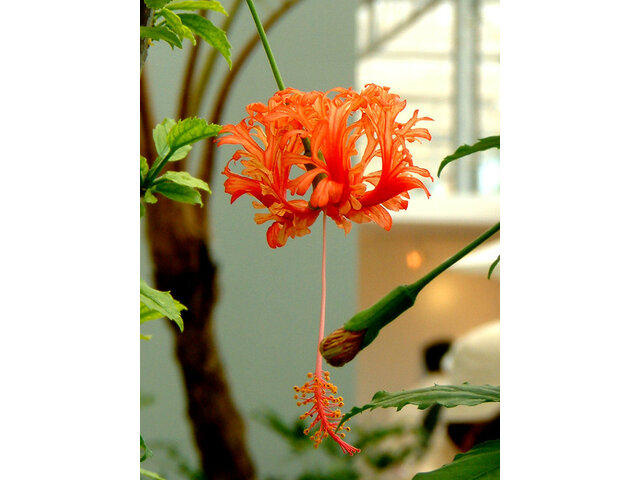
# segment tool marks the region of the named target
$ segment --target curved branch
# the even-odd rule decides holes
[[[194,114],[198,112],[201,106],[204,95],[212,75],[215,70],[214,68],[216,63],[220,57],[220,54],[215,50],[211,50],[200,73],[194,92],[190,99],[189,112]],[[221,28],[224,31],[228,34],[233,22],[237,17],[237,12],[242,3],[242,0],[234,0],[234,2],[229,10],[227,18]],[[236,61],[234,58],[234,68]]]
[[[243,49],[234,62],[234,68],[228,72],[223,81],[213,105],[212,112],[209,118],[209,123],[219,123],[227,103],[228,98],[235,79],[260,41],[260,36],[256,33],[245,45]],[[206,143],[201,160],[200,169],[197,176],[205,181],[210,182],[215,162],[215,143],[212,141]],[[269,31],[279,19],[293,7],[301,1],[299,0],[285,0],[278,9],[271,14],[263,24],[265,31]],[[203,198],[203,202],[206,204],[210,197]]]

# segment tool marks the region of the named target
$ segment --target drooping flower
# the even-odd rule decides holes
[[[225,167],[225,191],[230,194],[232,203],[241,195],[248,194],[256,198],[255,207],[268,209],[268,213],[256,214],[256,223],[273,222],[267,232],[268,243],[273,248],[283,246],[289,238],[308,234],[320,211],[324,212],[348,233],[352,222],[362,223],[373,221],[389,231],[392,222],[388,210],[396,211],[408,208],[409,190],[417,188],[429,192],[417,175],[433,180],[428,170],[415,166],[407,144],[420,139],[432,139],[429,130],[415,126],[420,121],[432,119],[418,116],[418,111],[405,123],[397,121],[397,117],[407,104],[385,87],[369,84],[359,93],[350,89],[338,88],[325,92],[303,92],[290,88],[276,93],[266,104],[256,103],[247,106],[249,116],[236,125],[224,125],[217,145],[232,144],[241,146]],[[230,164],[239,161],[245,167],[240,174],[231,171]],[[380,170],[370,171],[373,160],[379,160]],[[364,144],[359,155],[356,145],[359,140]]]
[[[330,373],[324,370],[320,375],[308,373],[309,380],[302,387],[294,386],[295,393],[294,398],[298,400],[298,406],[311,404],[309,410],[300,416],[300,419],[313,418],[312,423],[304,430],[305,435],[310,435],[317,449],[324,438],[330,437],[338,443],[344,453],[352,455],[361,451],[343,440],[346,435],[341,430],[349,431],[350,427],[339,426],[342,416],[340,409],[344,405],[342,397],[336,397],[337,387],[330,383]],[[315,431],[311,432],[317,427]]]

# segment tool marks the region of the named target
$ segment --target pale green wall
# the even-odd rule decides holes
[[[229,158],[231,150],[226,146],[221,148],[213,185],[213,221],[214,255],[219,267],[221,295],[216,311],[216,327],[234,398],[247,421],[249,446],[261,479],[271,474],[282,474],[289,479],[302,467],[292,462],[289,450],[281,440],[250,416],[262,407],[272,407],[288,419],[293,419],[301,413],[294,403],[292,385],[304,383],[306,372],[313,370],[320,296],[321,221],[316,222],[310,236],[290,240],[285,248],[270,250],[265,241],[266,225],[255,225],[249,199],[240,199],[232,207],[223,189],[222,162]],[[268,34],[286,84],[305,90],[354,86],[355,0],[303,0]],[[174,358],[168,330],[164,324],[153,322],[142,327],[143,333],[153,333],[153,340],[141,344],[141,391],[154,396],[154,403],[141,411],[141,431],[149,442],[166,441],[175,444],[194,466],[196,457],[187,420],[182,383]],[[328,242],[328,288],[327,331],[339,326],[356,311],[356,227],[348,237],[330,223]],[[152,47],[145,69],[151,78],[157,119],[175,115],[175,95],[184,59],[183,52],[157,44]],[[246,103],[267,100],[276,88],[263,51],[258,48],[236,82],[223,123],[237,122],[243,115]],[[348,406],[353,405],[354,379],[353,365],[332,370],[332,376]],[[254,31],[247,8],[243,5],[242,18],[229,35],[236,55],[244,38]],[[156,449],[156,458],[145,464],[149,469],[162,469],[166,464],[161,451]],[[142,276],[149,279],[150,271],[146,247],[142,244]],[[322,459],[318,455],[309,457],[305,467],[311,468]],[[277,2],[259,2],[258,8],[261,13]]]

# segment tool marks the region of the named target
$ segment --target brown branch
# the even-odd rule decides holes
[[[143,71],[140,78],[140,111],[141,131],[140,135],[141,147],[141,154],[148,160],[153,162],[155,155],[155,149],[152,135],[152,131],[155,124],[153,118],[151,107],[151,103],[147,84],[146,76]]]
[[[215,100],[213,104],[212,112],[209,118],[209,123],[220,123],[231,90],[235,79],[253,51],[260,41],[259,35],[256,33],[245,45],[241,52],[235,60],[233,69],[227,73],[219,89]],[[211,141],[206,142],[201,159],[198,177],[210,183],[215,161],[215,143]],[[286,0],[262,23],[266,33],[286,13],[301,0]],[[202,200],[206,204],[209,198]]]
[[[187,66],[184,71],[182,83],[180,99],[177,108],[177,119],[183,119],[190,115],[189,108],[189,102],[191,90],[192,79],[194,75],[198,54],[200,50],[200,46],[202,42],[198,40],[195,45],[192,45],[190,51]],[[199,15],[206,17],[207,15],[207,10],[200,10]]]
[[[143,0],[140,0],[140,26],[150,26],[153,18],[153,11],[147,7]],[[147,57],[147,53],[149,45],[149,39],[145,38],[140,38],[140,71],[142,74],[143,67]]]
[[[190,100],[189,111],[196,114],[200,109],[205,92],[214,71],[214,67],[220,56],[217,50],[211,49],[202,68],[193,94]],[[228,34],[233,23],[237,16],[237,12],[242,4],[242,0],[234,0],[223,25],[220,28]],[[234,69],[235,67],[235,59],[234,61]]]
[[[184,331],[173,328],[176,355],[181,369],[187,398],[188,410],[205,477],[209,480],[250,480],[255,478],[254,469],[246,446],[243,420],[235,406],[228,386],[223,364],[220,357],[213,327],[213,308],[217,299],[216,266],[212,260],[208,249],[209,240],[207,216],[204,208],[171,201],[160,196],[157,203],[147,208],[148,234],[154,266],[156,288],[165,291],[171,291],[171,295],[189,308],[182,313],[184,324]]]

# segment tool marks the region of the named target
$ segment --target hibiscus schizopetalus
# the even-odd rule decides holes
[[[248,116],[236,125],[225,125],[216,144],[232,144],[240,146],[222,172],[227,176],[225,191],[230,194],[232,204],[240,195],[249,194],[255,198],[254,207],[269,210],[255,215],[256,223],[272,222],[267,232],[267,242],[273,248],[284,246],[288,238],[307,235],[321,210],[348,233],[352,222],[362,223],[373,221],[389,231],[392,223],[388,210],[397,211],[408,207],[409,190],[417,188],[429,192],[417,175],[433,180],[428,170],[415,166],[406,144],[421,139],[431,140],[428,129],[416,127],[417,122],[432,119],[418,116],[417,109],[407,122],[398,122],[397,116],[407,104],[387,88],[369,84],[359,93],[350,89],[336,88],[327,92],[304,92],[291,88],[277,92],[266,104],[254,103],[247,106]],[[245,167],[240,173],[233,173],[230,165],[238,161]],[[381,169],[371,171],[374,159]],[[359,140],[363,145],[359,153],[355,146]],[[303,139],[307,139],[310,151],[305,150]]]
[[[320,323],[318,346],[324,338],[326,295],[326,218],[330,218],[348,234],[352,222],[363,223],[372,221],[389,230],[393,224],[389,212],[408,208],[409,190],[419,188],[430,194],[417,175],[433,180],[428,170],[415,166],[406,144],[421,139],[431,140],[429,130],[415,126],[418,122],[432,119],[418,116],[418,110],[404,124],[396,119],[407,104],[385,87],[369,84],[359,93],[349,89],[338,88],[325,92],[303,92],[291,88],[279,91],[266,104],[256,103],[247,106],[248,116],[236,125],[224,125],[217,143],[240,146],[222,172],[227,176],[225,191],[230,194],[232,203],[243,194],[255,197],[254,207],[268,211],[254,215],[257,224],[272,222],[267,231],[267,242],[271,248],[283,247],[289,238],[306,235],[321,212],[323,216],[322,281]],[[318,446],[324,438],[331,437],[349,456],[361,451],[342,440],[349,428],[340,426],[342,397],[336,397],[337,388],[329,382],[329,374],[322,369],[322,355],[317,349],[315,373],[308,373],[309,380],[301,387],[294,387],[299,406],[309,406],[300,419],[313,418],[306,431]],[[239,161],[244,167],[240,174],[231,171],[231,164]],[[374,163],[380,167],[377,171],[372,168]],[[362,145],[360,153],[356,146]]]

